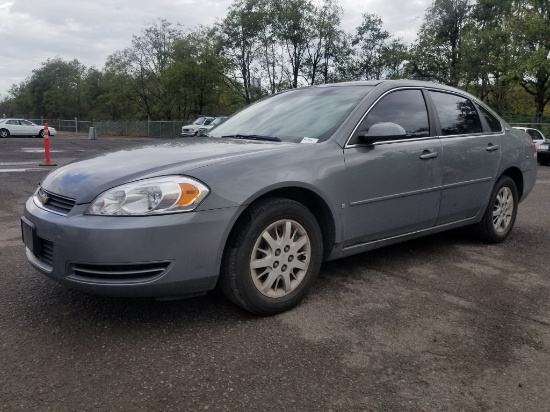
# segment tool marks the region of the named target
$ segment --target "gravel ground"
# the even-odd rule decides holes
[[[0,138],[0,410],[5,411],[148,411],[155,410],[310,411],[315,410],[352,411],[547,411],[550,404],[550,167],[539,167],[537,185],[520,208],[513,235],[501,245],[484,245],[460,230],[444,233],[323,264],[319,282],[306,300],[295,310],[268,318],[253,317],[233,306],[217,291],[189,300],[162,302],[145,299],[119,299],[94,296],[67,289],[39,274],[26,261],[20,237],[19,219],[24,203],[49,170],[37,165],[43,158],[40,138]],[[102,138],[93,142],[82,136],[61,135],[51,139],[53,161],[60,165],[105,150],[157,141],[143,138]]]

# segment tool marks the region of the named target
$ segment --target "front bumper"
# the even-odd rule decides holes
[[[26,203],[24,217],[32,223],[40,244],[46,245],[48,252],[27,249],[28,260],[38,271],[59,282],[73,288],[92,293],[114,296],[153,297],[170,297],[190,295],[214,289],[218,278],[224,246],[231,227],[239,212],[240,208],[228,208],[197,212],[180,213],[160,216],[127,217],[90,216],[82,214],[88,205],[76,205],[68,216],[58,215],[37,206],[31,197]]]

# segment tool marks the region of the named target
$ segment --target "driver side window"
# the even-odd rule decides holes
[[[430,132],[428,115],[425,101],[421,90],[399,90],[390,93],[385,96],[373,107],[357,129],[355,135],[350,143],[355,144],[359,143],[357,136],[358,133],[368,131],[373,124],[390,122],[401,126],[406,132],[406,138],[430,137]]]

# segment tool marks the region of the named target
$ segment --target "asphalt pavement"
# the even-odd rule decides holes
[[[485,245],[462,230],[431,236],[324,264],[315,288],[301,305],[290,312],[267,318],[255,317],[233,306],[217,290],[193,299],[163,302],[146,299],[106,298],[70,290],[39,274],[26,262],[19,221],[25,202],[51,168],[38,166],[44,159],[41,139],[31,138],[0,139],[0,411],[192,411],[196,410],[273,411],[545,411],[550,410],[550,167],[539,166],[536,187],[520,207],[512,237],[500,245]],[[106,150],[163,141],[143,138],[102,138],[92,141],[83,136],[58,136],[51,139],[52,161],[60,165]]]

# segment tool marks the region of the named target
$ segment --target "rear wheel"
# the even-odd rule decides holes
[[[318,274],[322,258],[322,235],[316,219],[304,205],[289,199],[281,198],[272,198],[260,202],[250,210],[233,233],[225,252],[220,284],[221,289],[230,300],[242,308],[256,314],[269,315],[285,311],[297,305],[306,295]]]
[[[6,138],[10,136],[10,134],[8,130],[6,129],[0,129],[0,138]]]
[[[44,129],[40,130],[39,135],[39,137],[43,138],[44,136],[44,130],[42,130]]]
[[[483,217],[477,227],[480,238],[484,241],[490,243],[498,243],[503,241],[510,235],[516,219],[518,204],[518,198],[517,189],[514,180],[507,176],[501,176],[497,182],[492,193]]]

